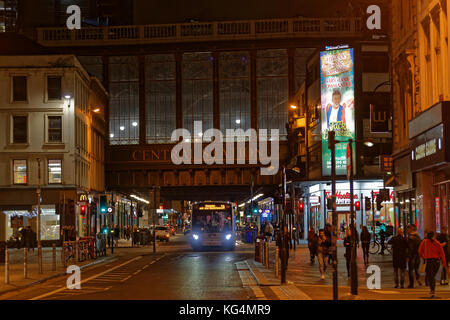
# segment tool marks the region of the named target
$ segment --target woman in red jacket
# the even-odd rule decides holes
[[[435,233],[432,231],[428,231],[426,238],[422,242],[419,248],[418,252],[420,256],[426,261],[426,277],[430,286],[430,291],[431,297],[434,297],[435,291],[435,277],[439,269],[439,265],[440,259],[445,269],[446,264],[445,255],[441,245],[435,238]]]

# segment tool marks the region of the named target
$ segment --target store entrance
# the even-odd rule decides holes
[[[344,239],[349,225],[351,220],[350,212],[338,212],[338,237],[339,240],[343,240]]]

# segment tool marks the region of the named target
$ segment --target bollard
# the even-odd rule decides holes
[[[275,258],[275,276],[278,277],[279,275],[279,249],[280,248],[276,247]]]
[[[53,244],[53,260],[52,271],[56,271],[56,244]]]
[[[74,253],[75,263],[79,262],[78,261],[78,241],[74,241],[74,248],[73,246]]]
[[[42,264],[42,247],[40,244],[38,247],[38,260],[39,270],[39,274],[42,274],[43,273]]]
[[[66,255],[66,245],[63,241],[62,248],[62,255],[64,268],[68,267],[67,266]]]
[[[24,274],[24,279],[27,279],[28,277],[28,268],[27,253],[28,251],[26,247],[24,249],[24,272],[23,276]]]
[[[7,247],[5,247],[5,283],[8,284],[10,283],[9,268],[9,252]]]
[[[262,263],[263,263],[263,248],[262,243],[263,242],[259,241],[259,262]]]

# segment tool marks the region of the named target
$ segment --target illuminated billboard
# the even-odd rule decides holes
[[[344,175],[347,173],[346,169],[347,141],[350,139],[355,139],[355,121],[354,98],[354,60],[353,49],[344,49],[324,51],[320,53],[321,81],[321,125],[322,147],[322,175],[327,176],[331,175],[331,151],[328,147],[328,131],[335,131],[336,140],[344,142],[336,144],[336,175]]]

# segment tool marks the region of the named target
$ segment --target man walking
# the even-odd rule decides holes
[[[320,228],[319,232],[319,236],[317,242],[318,243],[317,248],[317,254],[321,276],[322,281],[323,280],[325,279],[325,275],[327,264],[327,257],[329,253],[329,248],[331,245],[331,243],[329,239],[325,234],[324,230]]]
[[[448,246],[449,240],[449,236],[447,232],[447,227],[443,225],[441,232],[437,237],[436,240],[439,241],[443,249],[446,261],[446,266],[443,267],[442,271],[440,284],[443,285],[448,285],[449,283],[447,280],[447,270],[449,262],[449,250]]]
[[[409,278],[409,284],[408,288],[414,288],[414,273],[417,281],[420,287],[421,286],[419,269],[420,261],[420,257],[418,251],[421,241],[420,236],[415,225],[410,225],[407,230],[408,232],[408,237],[407,241],[408,251],[407,257]]]
[[[407,256],[407,247],[408,249],[407,241],[404,236],[403,229],[399,228],[397,232],[397,236],[392,237],[388,243],[392,245],[393,264],[394,270],[395,284],[395,288],[398,288],[399,284],[399,275],[400,277],[400,288],[404,288],[405,273]]]

